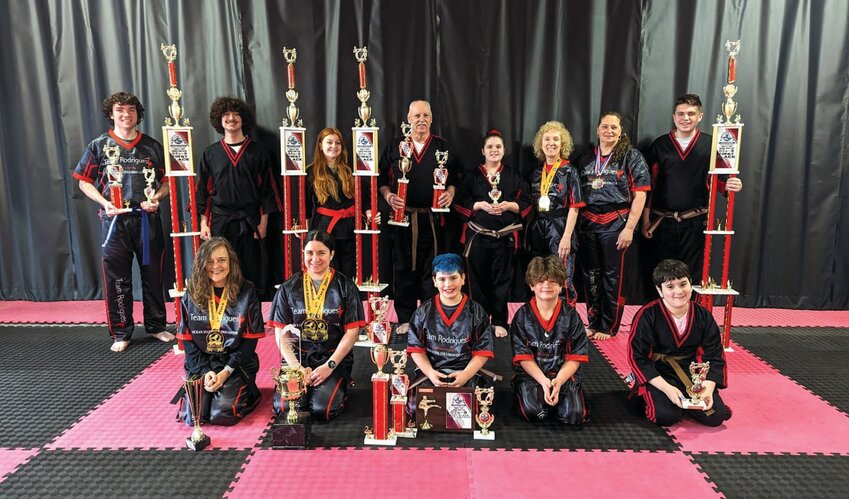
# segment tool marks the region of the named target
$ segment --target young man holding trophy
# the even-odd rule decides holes
[[[163,231],[159,215],[159,202],[169,194],[168,184],[162,182],[165,171],[163,146],[154,139],[138,131],[135,127],[143,120],[144,108],[136,96],[122,91],[105,98],[102,108],[105,117],[114,127],[93,140],[87,146],[73,173],[82,192],[101,207],[99,211],[102,231],[102,262],[104,282],[104,297],[107,307],[107,327],[113,339],[112,351],[124,351],[130,343],[134,328],[133,307],[132,263],[135,256],[139,263],[142,282],[145,331],[163,342],[173,341],[174,336],[165,330],[166,320],[161,264],[164,245]]]
[[[727,371],[720,331],[711,313],[691,300],[692,291],[689,268],[683,262],[668,259],[661,262],[653,271],[653,280],[660,298],[642,307],[634,317],[629,339],[628,358],[635,380],[630,397],[638,396],[645,404],[646,417],[661,426],[669,426],[681,420],[684,414],[707,426],[718,426],[731,417],[731,409],[724,404],[717,390],[727,386]]]

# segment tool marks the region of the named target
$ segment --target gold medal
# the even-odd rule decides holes
[[[228,301],[227,288],[223,289],[221,297],[216,304],[214,293],[210,296],[208,304],[209,321],[211,331],[206,335],[207,349],[208,353],[220,353],[224,351],[224,338],[220,331],[222,322]]]
[[[333,269],[327,271],[321,281],[317,292],[309,275],[306,271],[303,276],[304,298],[307,317],[302,324],[302,333],[306,339],[311,341],[322,342],[327,340],[329,336],[329,328],[327,323],[323,318],[323,309],[327,291],[333,274]]]
[[[604,180],[600,177],[596,177],[592,182],[591,184],[592,188],[597,190],[602,188],[605,184]]]
[[[209,332],[206,337],[207,349],[208,353],[219,353],[223,352],[224,348],[224,340],[223,336],[218,329]]]
[[[546,196],[541,196],[539,199],[538,204],[538,208],[540,212],[545,212],[549,211],[551,203],[550,197]]]

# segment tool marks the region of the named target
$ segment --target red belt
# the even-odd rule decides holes
[[[606,225],[621,217],[619,216],[630,213],[630,209],[622,209],[619,210],[598,214],[581,210],[581,215],[592,222],[602,225]]]
[[[323,207],[318,207],[316,211],[319,214],[330,217],[332,218],[328,226],[327,231],[328,233],[332,233],[334,227],[342,218],[352,218],[356,215],[355,206],[353,205],[347,208],[335,210]]]

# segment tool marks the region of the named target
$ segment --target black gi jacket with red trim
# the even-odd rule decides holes
[[[567,304],[563,299],[559,299],[551,318],[547,321],[543,321],[537,308],[536,299],[532,299],[517,311],[511,323],[511,338],[513,354],[512,362],[514,373],[526,373],[519,363],[529,360],[535,361],[544,374],[550,378],[555,377],[566,361],[588,362],[588,342],[583,323],[575,309]]]
[[[415,146],[411,144],[413,155],[411,159],[411,170],[406,174],[406,178],[410,180],[407,190],[407,206],[411,208],[431,208],[433,200],[433,171],[438,165],[435,158],[435,151],[448,151],[448,158],[445,166],[448,171],[446,186],[452,186],[458,183],[462,174],[462,165],[458,157],[444,138],[431,134],[426,141],[420,153],[416,152]],[[388,186],[394,194],[398,192],[397,181],[402,175],[399,166],[401,158],[399,147],[402,137],[396,137],[388,143],[380,158],[378,183],[379,187]]]
[[[485,228],[496,231],[513,224],[520,223],[532,209],[527,185],[524,181],[512,168],[502,165],[499,171],[500,177],[498,188],[501,193],[500,202],[516,202],[519,206],[520,213],[505,212],[501,215],[492,215],[484,211],[472,209],[477,201],[493,202],[489,196],[492,187],[487,178],[485,165],[481,165],[465,175],[459,185],[453,208],[465,222],[473,222]]]

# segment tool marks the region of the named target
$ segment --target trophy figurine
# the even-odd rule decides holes
[[[193,430],[191,436],[185,440],[188,448],[194,451],[201,451],[211,443],[209,436],[205,435],[202,429],[201,424],[203,405],[203,392],[204,390],[203,377],[199,376],[192,376],[183,380],[193,426]]]
[[[303,449],[307,447],[311,432],[309,412],[297,410],[301,397],[307,392],[305,373],[300,361],[300,339],[301,331],[293,325],[289,325],[284,328],[275,330],[275,335],[283,357],[280,368],[272,367],[270,372],[275,384],[275,388],[280,400],[280,410],[277,418],[272,426],[272,444],[273,448],[296,449]],[[284,402],[288,403],[288,412],[284,415]]]
[[[474,432],[474,439],[491,440],[495,440],[495,431],[489,431],[489,427],[494,423],[495,416],[489,412],[489,408],[493,401],[494,395],[494,387],[488,388],[475,388],[475,395],[481,412],[475,416],[475,420],[482,429]]]
[[[394,350],[390,349],[388,353],[390,362],[394,369],[391,379],[391,388],[392,396],[390,402],[392,413],[392,427],[396,436],[406,438],[415,438],[417,431],[414,422],[412,425],[408,424],[406,408],[408,399],[407,395],[410,385],[410,380],[408,375],[404,372],[406,365],[408,356],[406,350]]]
[[[486,177],[491,187],[491,189],[488,194],[492,202],[492,204],[496,204],[500,199],[502,194],[498,187],[500,183],[500,172],[496,172],[492,173],[487,173]]]
[[[145,180],[146,186],[143,192],[148,203],[151,204],[156,204],[158,203],[154,198],[156,190],[154,187],[156,172],[154,168],[148,166],[143,169],[142,172]]]
[[[418,405],[420,409],[422,409],[424,413],[424,422],[420,426],[421,429],[426,430],[433,428],[431,424],[427,419],[428,413],[431,408],[440,408],[441,406],[437,405],[435,399],[431,399],[427,396],[423,396]]]
[[[689,369],[692,385],[688,387],[686,391],[690,398],[682,397],[682,407],[685,409],[699,409],[704,410],[706,406],[705,402],[701,398],[704,391],[704,382],[710,367],[710,362],[691,362]]]
[[[119,164],[120,150],[118,146],[107,146],[103,147],[103,152],[107,159],[106,171],[109,180],[110,198],[111,203],[118,209],[122,209],[124,204],[123,195],[123,186],[122,182],[124,173],[123,167]]]
[[[409,217],[406,213],[407,190],[409,181],[405,175],[412,169],[412,157],[413,153],[412,138],[412,126],[407,123],[402,123],[401,128],[404,139],[399,144],[399,153],[401,156],[399,163],[399,169],[402,175],[398,180],[398,192],[395,194],[404,202],[404,206],[398,209],[393,209],[390,219],[387,224],[406,227],[410,225]]]
[[[436,151],[435,156],[438,166],[434,169],[433,176],[434,179],[432,205],[431,210],[434,212],[450,212],[450,207],[441,207],[439,203],[439,199],[446,189],[446,186],[448,171],[444,166],[448,159],[448,151]]]
[[[389,322],[385,320],[389,305],[389,300],[388,296],[378,297],[380,296],[371,296],[368,300],[373,313],[373,319],[367,327],[368,340],[376,345],[380,344],[385,345],[389,343],[391,330]]]

